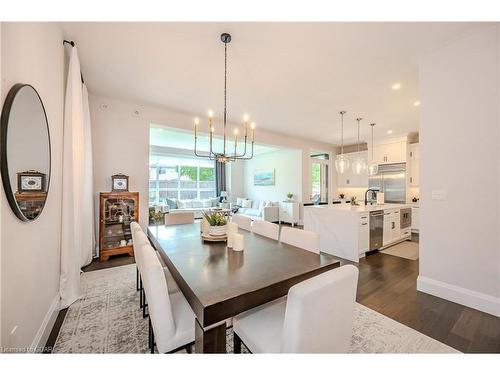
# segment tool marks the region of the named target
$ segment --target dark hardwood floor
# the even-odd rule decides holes
[[[468,353],[500,353],[500,318],[415,290],[418,273],[418,260],[414,261],[377,252],[369,255],[359,263],[359,278],[357,298],[358,302],[378,312],[454,348],[460,351]]]
[[[416,291],[416,282],[418,274],[418,260],[414,261],[374,251],[359,262],[359,278],[357,298],[358,302],[380,313],[454,348],[465,353],[500,353],[500,318],[436,297]],[[134,258],[127,256],[115,256],[104,262],[94,261],[82,270],[86,272],[134,263]],[[47,346],[53,346],[67,310],[62,310],[50,336]],[[418,236],[414,236],[411,240],[418,241]],[[344,260],[344,264],[350,263]]]
[[[112,256],[106,261],[101,261],[97,258],[93,259],[90,264],[82,268],[82,272],[87,272],[99,270],[114,267],[126,265],[135,263],[135,258],[130,256],[127,254],[118,255]]]

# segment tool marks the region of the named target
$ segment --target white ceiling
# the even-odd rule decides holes
[[[369,122],[377,122],[376,136],[385,135],[388,129],[393,130],[392,136],[405,135],[418,129],[418,108],[412,104],[418,99],[418,61],[421,56],[481,26],[473,23],[63,23],[64,38],[74,40],[78,46],[83,72],[91,93],[155,104],[188,112],[201,117],[210,108],[220,117],[223,107],[223,45],[218,37],[223,32],[230,32],[233,38],[228,48],[228,115],[230,120],[239,121],[243,113],[249,113],[259,127],[301,137],[338,144],[340,140],[339,110],[346,110],[345,125],[346,144],[356,140],[356,117],[363,117],[361,136],[364,141],[369,138]],[[396,81],[402,84],[396,92],[390,88]]]

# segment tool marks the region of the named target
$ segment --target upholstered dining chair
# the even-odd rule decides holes
[[[149,342],[151,353],[154,353],[155,344],[160,353],[172,353],[185,348],[190,354],[195,336],[195,316],[183,294],[181,293],[168,294],[168,290],[167,281],[164,275],[163,269],[158,258],[154,253],[154,249],[148,244],[143,247],[144,260],[143,258],[144,269],[143,280],[145,293],[148,300],[149,310]]]
[[[249,231],[253,230],[252,229],[251,227],[252,225],[252,220],[249,218],[240,214],[234,214],[231,219],[231,221],[237,223],[239,228]]]
[[[280,237],[280,241],[318,254],[320,253],[320,238],[319,234],[314,232],[288,227],[282,227]]]
[[[136,242],[135,233],[138,231],[142,231],[142,229],[138,223],[134,221],[130,224],[132,240],[132,244],[134,251],[134,255],[136,262],[136,290],[139,291],[140,289],[140,281],[138,264],[137,257],[138,247],[136,246]]]
[[[279,236],[279,225],[269,222],[262,220],[255,220],[252,224],[252,231],[257,234],[271,238],[275,240],[278,240]]]
[[[276,300],[243,313],[233,318],[234,342],[234,353],[241,353],[241,342],[253,353],[348,353],[351,341],[358,276],[358,269],[352,265],[346,265],[326,272],[295,285],[289,290],[287,298]]]
[[[194,223],[194,212],[172,212],[165,215],[165,225],[166,225],[189,224]]]
[[[137,289],[140,294],[139,307],[143,309],[143,317],[146,317],[145,312],[145,306],[143,286],[141,274],[142,270],[142,260],[143,256],[142,251],[142,246],[150,243],[147,237],[140,227],[136,222],[131,222],[131,230],[132,240],[134,251],[134,256],[136,264],[136,277]]]

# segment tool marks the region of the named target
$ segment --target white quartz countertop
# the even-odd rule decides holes
[[[381,205],[368,205],[366,206],[362,204],[358,206],[353,206],[349,204],[335,204],[312,206],[307,206],[303,209],[312,210],[329,210],[343,212],[362,213],[380,210],[388,210],[393,209],[408,208],[412,206],[411,204],[396,204],[388,203]]]

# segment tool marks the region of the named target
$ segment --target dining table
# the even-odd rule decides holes
[[[148,237],[170,271],[180,290],[185,296],[195,315],[195,353],[226,353],[226,338],[227,320],[241,313],[284,296],[293,285],[339,266],[340,261],[331,255],[322,253],[318,254],[238,228],[239,233],[244,235],[244,244],[243,251],[236,251],[228,248],[225,241],[213,242],[205,241],[201,237],[199,220],[194,223],[167,226],[157,225],[148,227]]]

